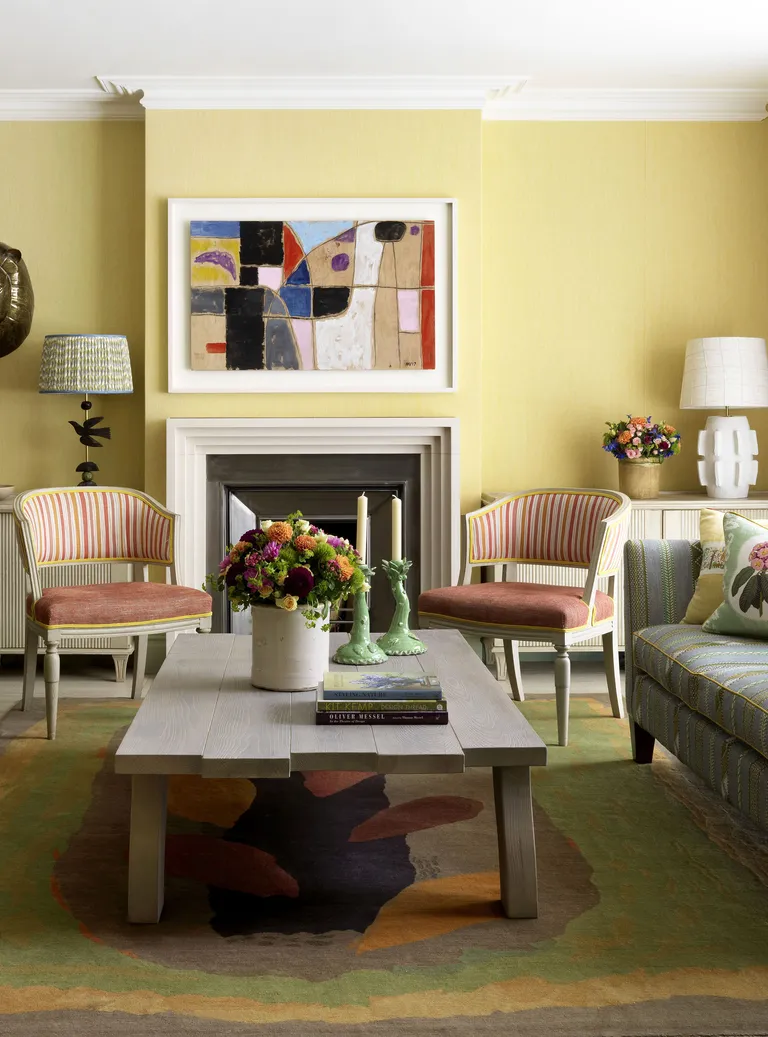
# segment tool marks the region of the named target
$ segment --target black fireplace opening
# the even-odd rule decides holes
[[[357,547],[357,498],[364,491],[368,499],[367,559],[375,570],[369,597],[372,631],[383,632],[388,628],[395,606],[381,560],[391,558],[391,502],[394,494],[403,501],[403,555],[414,562],[406,585],[414,613],[420,587],[420,457],[414,454],[338,455],[208,455],[207,543],[208,571],[215,572],[228,544],[236,542],[244,531],[258,526],[263,519],[280,520],[299,510],[307,520],[331,534],[344,537]],[[233,612],[224,593],[214,596],[213,630],[221,632],[249,633],[251,614]],[[334,629],[347,630],[351,624],[351,601],[335,616]]]

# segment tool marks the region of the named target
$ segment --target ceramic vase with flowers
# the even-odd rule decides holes
[[[274,691],[294,691],[315,689],[328,667],[330,618],[331,611],[352,595],[368,589],[359,554],[348,540],[328,534],[295,512],[284,521],[262,521],[259,527],[248,531],[232,546],[220,564],[219,573],[208,576],[208,586],[225,592],[234,611],[251,610],[253,623],[251,683],[258,688]]]
[[[619,460],[619,490],[634,499],[646,499],[659,497],[660,467],[664,460],[680,453],[680,433],[672,426],[664,422],[654,422],[651,417],[633,417],[629,414],[626,421],[606,422],[609,431],[604,434],[603,448]]]

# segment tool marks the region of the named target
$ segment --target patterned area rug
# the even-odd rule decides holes
[[[166,907],[158,926],[130,926],[124,921],[130,780],[113,773],[113,754],[136,707],[128,701],[62,701],[58,739],[48,744],[40,716],[11,712],[0,726],[0,1033],[94,1037],[128,1034],[374,1037],[475,1034],[482,1036],[764,1034],[768,1029],[768,839],[699,785],[686,770],[664,754],[652,768],[632,764],[626,726],[597,701],[576,698],[572,707],[572,746],[556,748],[554,702],[530,700],[522,708],[551,747],[549,766],[534,775],[541,914],[535,921],[508,921],[500,913],[495,830],[490,772],[473,770],[461,775],[386,777],[363,773],[311,772],[278,781],[171,779]]]

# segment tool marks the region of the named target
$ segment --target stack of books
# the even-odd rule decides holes
[[[430,674],[413,675],[384,671],[367,672],[329,672],[325,674],[322,685],[318,690],[316,710],[316,723],[325,725],[342,724],[430,724],[443,725],[448,723],[447,706],[438,677]]]

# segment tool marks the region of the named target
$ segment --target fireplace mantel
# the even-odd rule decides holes
[[[206,575],[206,488],[208,455],[249,455],[267,451],[297,454],[382,454],[415,453],[421,456],[421,590],[455,583],[459,559],[459,418],[170,418],[166,425],[167,457],[167,506],[181,516],[176,548],[182,579],[189,586],[201,586]]]

